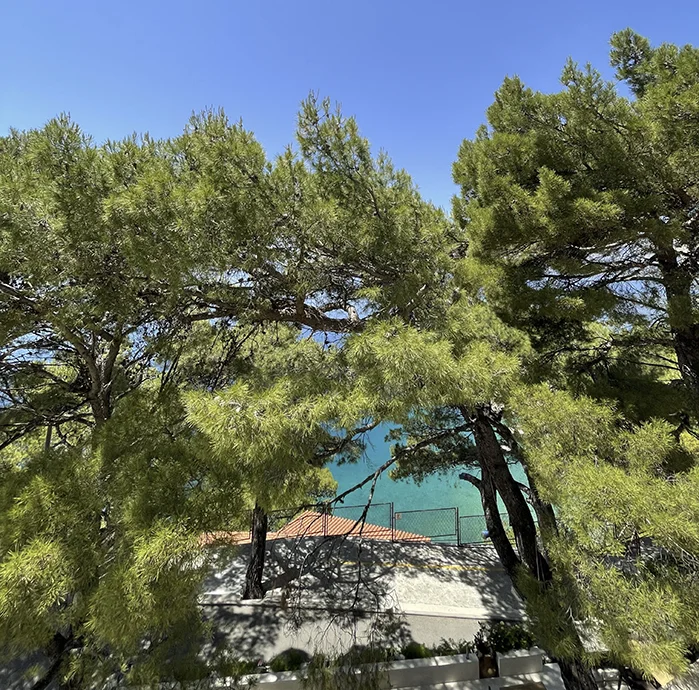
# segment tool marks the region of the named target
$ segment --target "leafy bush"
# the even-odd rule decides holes
[[[308,663],[311,657],[308,653],[303,650],[295,648],[289,648],[272,659],[269,665],[271,670],[275,672],[291,671],[295,671],[300,669],[302,665]]]
[[[418,643],[414,641],[412,641],[402,648],[402,653],[406,659],[422,659],[434,656],[433,652],[430,650],[423,644]]]
[[[517,649],[527,649],[534,644],[534,639],[531,633],[523,624],[504,621],[479,623],[480,628],[474,639],[475,648],[480,655],[491,655],[495,653],[505,653]]]
[[[338,658],[338,665],[354,666],[364,664],[372,664],[383,663],[391,660],[391,654],[389,650],[373,645],[368,646],[362,645],[354,645],[345,653]]]
[[[260,673],[264,668],[262,660],[252,660],[239,658],[233,655],[228,650],[224,650],[218,652],[211,665],[214,675],[223,678],[229,678],[238,679],[245,675]]]
[[[455,640],[451,638],[448,639],[442,638],[437,646],[432,649],[434,656],[450,656],[460,654],[468,654],[474,651],[474,643],[466,640]]]
[[[252,660],[238,660],[234,666],[235,670],[233,673],[227,675],[245,675],[259,673],[261,669],[260,662]]]

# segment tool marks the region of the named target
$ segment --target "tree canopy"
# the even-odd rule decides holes
[[[269,161],[251,133],[216,111],[194,116],[181,136],[166,141],[136,136],[98,146],[65,116],[38,130],[11,133],[0,140],[0,295],[2,402],[0,417],[2,452],[0,606],[3,650],[14,655],[42,650],[53,659],[48,674],[79,687],[96,673],[126,672],[132,680],[157,678],[164,660],[199,631],[196,598],[206,563],[200,537],[204,531],[245,525],[255,500],[269,507],[332,491],[333,483],[321,466],[336,453],[356,453],[355,431],[376,412],[376,402],[357,396],[340,399],[352,389],[350,365],[334,360],[345,333],[361,332],[377,314],[414,323],[436,318],[448,267],[447,222],[442,213],[422,200],[405,172],[394,169],[386,156],[372,157],[353,120],[310,97],[299,113],[298,148]],[[190,655],[179,666],[197,665]]]
[[[647,40],[627,30],[612,37],[611,63],[633,93],[631,98],[589,66],[582,68],[570,61],[561,74],[562,91],[550,94],[531,91],[516,77],[505,79],[487,113],[488,121],[473,140],[463,142],[453,174],[462,191],[454,206],[458,221],[468,229],[470,254],[491,268],[489,295],[511,319],[524,326],[539,340],[564,344],[571,338],[580,337],[587,324],[603,319],[618,326],[613,340],[588,332],[592,344],[599,352],[608,347],[639,343],[672,349],[684,381],[696,388],[697,367],[696,298],[698,198],[697,134],[699,51],[691,46],[651,48]],[[662,363],[668,352],[651,349],[657,362]]]
[[[647,40],[627,29],[612,36],[611,62],[630,95],[592,69],[569,62],[562,71],[562,91],[546,95],[529,89],[517,77],[505,79],[475,139],[463,143],[453,171],[462,193],[454,202],[455,219],[466,232],[468,248],[458,274],[474,289],[481,290],[489,306],[504,322],[526,334],[533,350],[524,357],[523,385],[504,403],[500,438],[509,452],[520,458],[539,500],[554,507],[553,521],[539,523],[552,576],[547,587],[520,581],[546,646],[562,656],[580,656],[585,630],[591,631],[612,658],[647,675],[682,671],[697,646],[697,610],[692,602],[696,569],[696,425],[697,421],[696,220],[699,198],[696,118],[699,77],[699,52],[691,46],[651,46]],[[560,606],[566,607],[576,626],[561,628]]]
[[[82,687],[118,672],[139,683],[204,674],[196,643],[203,633],[196,600],[208,563],[201,534],[225,528],[247,529],[251,510],[265,512],[335,492],[326,464],[332,457],[356,458],[365,431],[385,422],[393,427],[392,474],[417,478],[454,467],[479,493],[492,544],[526,603],[540,643],[559,661],[569,688],[596,688],[590,669],[600,659],[586,644],[591,630],[615,663],[646,675],[682,672],[699,645],[696,579],[699,563],[698,444],[699,344],[696,292],[699,203],[699,51],[693,47],[657,46],[627,29],[612,38],[611,60],[623,85],[607,82],[592,68],[566,64],[559,93],[535,93],[516,78],[505,79],[475,139],[463,142],[453,172],[462,192],[454,200],[453,219],[423,200],[406,172],[396,169],[385,154],[374,156],[354,121],[311,95],[298,114],[297,145],[271,160],[249,130],[215,110],[195,115],[178,138],[156,140],[143,135],[97,145],[66,117],[0,139],[0,467],[0,648],[13,655],[43,651],[52,661],[40,685],[57,676],[66,687]],[[514,539],[510,541],[497,501],[504,505]],[[514,465],[522,466],[527,482],[517,481]]]

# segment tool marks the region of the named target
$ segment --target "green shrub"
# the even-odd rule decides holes
[[[432,649],[434,656],[450,656],[460,654],[468,654],[474,651],[474,645],[472,641],[462,640],[455,640],[451,638],[447,639],[442,638],[437,646]]]
[[[430,650],[423,644],[418,643],[414,641],[412,641],[402,648],[402,653],[406,659],[422,659],[434,656],[433,652]]]
[[[366,647],[361,645],[357,645],[341,656],[334,659],[324,654],[315,654],[308,666],[307,671],[301,678],[301,685],[304,690],[337,690],[341,688],[348,690],[379,690],[388,686],[388,677],[384,668],[380,663],[370,663],[383,660],[388,654],[375,646]],[[356,674],[356,664],[368,664],[362,668],[361,674]]]
[[[479,654],[484,655],[498,653],[505,653],[517,649],[527,649],[534,644],[534,639],[530,631],[523,624],[505,621],[479,623],[480,628],[474,639],[474,645]]]
[[[289,648],[272,659],[269,665],[271,670],[275,672],[294,671],[299,670],[302,665],[310,662],[310,655],[303,650],[294,648]]]
[[[363,664],[376,664],[390,661],[391,657],[390,651],[373,645],[368,646],[362,645],[354,645],[345,653],[338,658],[338,664],[344,666],[355,666]]]
[[[213,666],[216,674],[224,678],[239,678],[245,675],[260,673],[261,667],[256,660],[243,659],[232,656],[228,654],[223,654],[219,659],[215,660]]]
[[[235,665],[235,669],[234,673],[228,675],[246,675],[251,674],[260,673],[260,666],[257,661],[251,660],[238,660]]]

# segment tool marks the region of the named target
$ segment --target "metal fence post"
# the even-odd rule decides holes
[[[391,538],[391,542],[395,542],[395,521],[394,502],[390,502],[390,518]]]
[[[457,546],[461,546],[460,522],[459,510],[458,505],[456,508],[455,518],[456,520],[456,528],[455,530],[456,534]]]

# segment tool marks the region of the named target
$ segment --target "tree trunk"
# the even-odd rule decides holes
[[[591,669],[578,660],[567,660],[557,659],[556,661],[559,665],[567,690],[599,690],[599,687]]]
[[[540,531],[545,530],[555,535],[558,531],[555,513],[551,504],[546,502],[541,499],[534,479],[529,471],[525,457],[517,440],[508,425],[500,419],[491,420],[495,430],[505,442],[509,445],[511,454],[519,461],[526,474],[529,487],[519,486],[534,509],[539,523]]]
[[[695,318],[692,295],[693,274],[678,263],[676,250],[670,245],[657,250],[657,256],[661,271],[663,285],[665,289],[669,323],[675,352],[683,381],[695,391],[699,393],[699,325]]]
[[[530,486],[519,484],[520,488],[533,508],[536,514],[539,526],[539,531],[541,535],[545,534],[558,534],[558,528],[555,513],[551,504],[546,502],[541,499],[536,489],[533,479],[527,470],[526,466],[523,464],[524,469]]]
[[[482,479],[479,487],[488,529],[501,562],[512,579],[515,589],[519,591],[516,577],[518,566],[523,563],[540,582],[542,587],[551,580],[552,575],[547,562],[538,549],[535,524],[521,488],[512,475],[490,421],[483,410],[477,410],[474,425],[474,438],[477,447]],[[577,659],[571,660],[556,659],[568,690],[599,690],[591,668]],[[515,536],[520,558],[515,553],[507,537],[499,515],[496,499],[496,490],[500,495],[506,507]],[[534,487],[531,491],[541,512],[541,517],[555,529],[555,516],[550,505],[540,502]],[[565,626],[575,626],[566,611],[561,608],[560,615]]]
[[[62,661],[62,657],[54,659],[44,675],[38,679],[31,689],[32,690],[46,690],[54,680],[59,672]]]
[[[473,429],[474,436],[482,471],[487,468],[496,488],[502,499],[509,516],[519,554],[523,562],[538,579],[547,580],[550,576],[548,565],[538,549],[535,524],[525,498],[517,483],[512,476],[493,428],[483,409],[477,409]]]
[[[529,483],[533,498],[532,503],[538,519],[540,531],[550,534],[558,534],[558,528],[555,513],[551,504],[542,500],[539,496],[536,486],[531,476],[527,473]]]
[[[251,545],[250,558],[246,572],[243,599],[261,599],[265,596],[262,584],[266,546],[266,539],[268,527],[268,517],[265,511],[256,503],[252,516]]]
[[[481,481],[476,484],[479,490],[487,527],[495,549],[502,564],[510,576],[516,591],[524,598],[523,594],[519,590],[517,582],[517,571],[521,563],[506,534],[499,514],[494,486],[488,468],[483,467]],[[567,690],[599,690],[591,668],[589,668],[577,660],[572,661],[557,659],[566,685]],[[566,625],[573,625],[572,621],[568,620],[566,612],[561,610],[560,615],[566,618]]]
[[[671,327],[671,332],[673,337],[674,347],[682,377],[684,382],[693,388],[695,392],[699,391],[699,325],[695,324],[681,326],[675,326]]]
[[[508,538],[501,520],[497,504],[497,498],[491,475],[487,467],[482,467],[481,480],[478,487],[480,491],[482,505],[489,536],[503,566],[514,581],[516,574],[517,568],[521,563]]]
[[[45,650],[47,655],[51,660],[51,664],[43,675],[32,686],[31,690],[46,690],[53,682],[57,677],[61,668],[68,645],[69,640],[60,633],[56,632],[52,640],[49,649]]]

